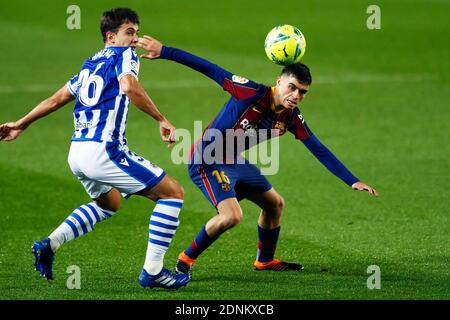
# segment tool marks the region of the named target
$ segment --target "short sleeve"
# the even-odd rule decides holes
[[[67,87],[69,91],[72,95],[76,97],[78,93],[80,86],[81,85],[79,81],[79,76],[78,74],[73,77],[67,82]]]
[[[239,100],[246,99],[252,97],[266,86],[261,85],[250,80],[240,76],[234,75],[228,72],[224,77],[223,84],[223,89],[229,92],[235,99]]]
[[[126,75],[131,75],[138,79],[139,69],[139,62],[138,57],[133,48],[130,47],[124,51],[120,56],[117,62],[116,67],[116,71],[117,79],[120,81],[121,78]]]

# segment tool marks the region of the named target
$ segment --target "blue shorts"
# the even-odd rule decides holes
[[[235,197],[239,201],[252,195],[262,193],[270,190],[272,186],[264,175],[263,176],[259,168],[245,160],[245,164],[214,164],[210,165],[204,164],[189,164],[188,168],[190,177],[194,184],[197,185],[214,207],[223,200]]]

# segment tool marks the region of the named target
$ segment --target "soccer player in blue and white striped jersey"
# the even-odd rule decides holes
[[[135,49],[139,27],[139,17],[134,11],[124,8],[117,8],[103,13],[100,27],[106,47],[86,60],[78,73],[51,97],[43,101],[24,117],[13,123],[6,123],[0,126],[0,141],[10,141],[16,139],[31,123],[57,110],[75,99],[73,117],[75,129],[72,140],[68,161],[72,171],[82,184],[92,201],[77,208],[45,239],[35,242],[32,247],[35,258],[35,269],[46,279],[53,279],[52,265],[55,252],[63,244],[93,230],[95,224],[112,217],[119,208],[121,194],[126,198],[136,194],[147,198],[156,202],[149,223],[148,247],[143,269],[137,281],[144,287],[178,288],[187,284],[190,279],[185,275],[178,275],[163,267],[163,259],[179,224],[178,218],[183,204],[184,190],[174,179],[165,174],[164,170],[128,149],[125,134],[127,121],[128,105],[130,101],[158,122],[162,140],[171,143],[175,137],[175,128],[161,113],[138,82],[139,62]]]

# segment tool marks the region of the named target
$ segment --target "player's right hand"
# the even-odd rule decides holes
[[[167,120],[163,120],[159,122],[160,126],[160,134],[163,141],[168,142],[169,142],[169,148],[175,141],[175,136],[176,128]]]
[[[136,44],[136,46],[148,51],[148,53],[146,54],[142,54],[141,53],[140,58],[152,59],[156,59],[160,57],[161,52],[162,48],[162,43],[155,39],[147,35],[144,35],[143,38],[139,38]]]
[[[24,130],[21,126],[19,126],[16,121],[16,123],[7,123],[0,125],[0,141],[11,141],[17,138]]]

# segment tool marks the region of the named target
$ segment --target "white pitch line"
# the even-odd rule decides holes
[[[347,74],[349,75],[329,76],[330,75],[313,77],[313,84],[316,85],[327,84],[354,83],[378,83],[401,82],[410,82],[431,81],[439,79],[434,75],[414,75],[394,74],[390,75],[378,74]],[[185,80],[161,81],[154,80],[156,81],[147,81],[141,82],[141,85],[149,89],[165,89],[204,88],[217,86],[213,81]],[[23,93],[35,93],[52,92],[58,90],[63,84],[34,84],[30,85],[0,85],[0,94]],[[269,85],[274,82],[275,76],[274,79],[265,79],[264,83]]]

